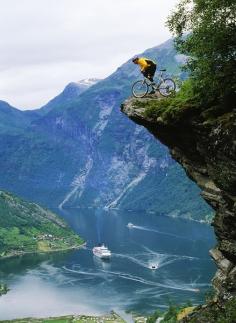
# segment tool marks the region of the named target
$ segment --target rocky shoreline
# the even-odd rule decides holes
[[[56,317],[40,318],[26,318],[10,320],[1,320],[0,322],[3,323],[113,323],[111,322],[118,323],[124,323],[126,322],[121,316],[114,312],[109,313],[111,314],[101,315],[103,316],[77,315],[72,315]],[[144,323],[146,322],[146,318],[142,316],[138,317],[135,317],[133,320],[134,323]]]
[[[21,251],[15,252],[2,256],[0,256],[0,261],[4,259],[12,258],[17,257],[18,257],[30,254],[40,254],[51,253],[64,252],[72,250],[80,249],[86,246],[86,242],[83,243],[79,245],[75,245],[70,247],[65,248],[61,248],[48,250],[30,251]]]

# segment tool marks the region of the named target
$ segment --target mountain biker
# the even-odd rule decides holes
[[[141,70],[141,73],[152,82],[153,82],[153,78],[156,70],[157,65],[156,64],[154,61],[144,57],[136,57],[131,61],[135,64],[139,65]],[[152,91],[148,94],[152,94],[156,92],[155,91],[153,87],[152,86]]]

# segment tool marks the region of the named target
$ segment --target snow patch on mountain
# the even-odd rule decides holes
[[[88,79],[84,79],[77,82],[78,85],[82,85],[89,86],[89,87],[95,84],[100,81],[101,81],[101,79],[95,78],[86,78]]]

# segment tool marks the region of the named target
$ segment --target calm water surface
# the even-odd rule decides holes
[[[61,253],[22,256],[14,259],[5,259],[0,262],[0,280],[5,281],[11,289],[8,294],[0,298],[0,319],[9,319],[32,316],[43,317],[53,315],[58,315],[82,313],[87,314],[99,314],[113,310],[120,311],[130,310],[140,313],[148,313],[158,308],[165,308],[170,301],[179,303],[191,300],[194,304],[202,301],[205,293],[209,288],[210,281],[215,271],[215,266],[207,251],[215,244],[213,229],[209,226],[190,221],[135,212],[72,209],[61,212],[63,216],[70,224],[87,242],[87,248],[79,250]],[[112,257],[110,261],[103,261],[93,256],[91,248],[99,242],[104,242],[112,252]],[[150,270],[151,265],[159,265],[158,270]],[[126,227],[129,222],[134,224],[133,228]]]

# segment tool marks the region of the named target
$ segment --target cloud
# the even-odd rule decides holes
[[[0,98],[8,101],[15,106],[23,108],[31,108],[40,106],[44,104],[61,90],[68,82],[78,80],[87,77],[104,77],[111,73],[120,65],[136,53],[157,45],[170,37],[170,33],[165,26],[165,19],[178,0],[145,0],[121,0],[117,1],[103,0],[14,0],[0,0],[1,15],[0,26],[0,70],[1,74],[0,89]]]

